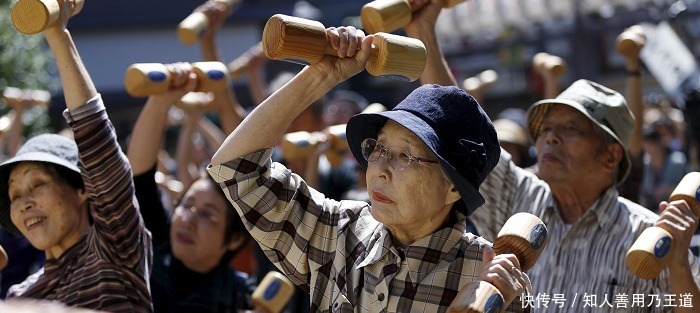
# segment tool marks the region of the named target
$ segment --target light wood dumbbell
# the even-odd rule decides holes
[[[6,100],[10,106],[12,106],[23,101],[27,100],[31,101],[33,105],[37,105],[47,107],[51,104],[51,95],[48,91],[42,90],[37,90],[23,89],[12,87],[6,87],[4,90],[2,95]]]
[[[363,27],[368,33],[372,34],[380,32],[385,32],[390,33],[404,27],[410,23],[412,18],[412,13],[421,9],[424,5],[418,5],[412,4],[407,0],[376,0],[364,5],[361,11],[361,18]],[[466,0],[447,0],[443,7],[451,7]]]
[[[673,237],[668,231],[661,227],[654,226],[644,230],[633,244],[626,256],[626,264],[629,270],[637,276],[644,279],[655,279],[666,266],[670,260],[670,256],[669,252],[673,243]],[[678,200],[685,200],[690,208],[696,216],[700,216],[700,172],[692,172],[686,174],[669,198],[670,202]]]
[[[522,272],[526,271],[533,267],[548,242],[548,234],[546,226],[538,217],[528,213],[517,213],[507,220],[494,243],[493,248],[496,254],[513,254],[518,258]],[[502,308],[508,304],[504,302],[504,298],[498,289],[489,283],[482,281],[476,281],[466,285],[458,294],[448,309],[449,312],[471,312],[475,313],[492,312],[502,312]]]
[[[616,51],[625,58],[638,57],[640,51],[646,43],[646,36],[643,29],[641,25],[634,25],[627,29],[619,35],[616,39]]]
[[[481,103],[480,98],[481,100],[485,91],[495,83],[498,79],[498,75],[496,71],[490,69],[484,71],[480,73],[475,76],[465,79],[463,83],[463,87],[468,93],[476,98],[479,103]]]
[[[280,273],[273,271],[267,273],[259,285],[252,294],[252,299],[254,306],[254,312],[259,313],[279,313],[283,310],[294,291],[294,285],[287,277]]]
[[[329,126],[323,133],[317,132],[311,133],[304,131],[289,133],[284,135],[281,140],[281,146],[283,155],[286,160],[293,160],[306,159],[316,149],[318,145],[325,143],[330,144],[324,153],[333,168],[340,166],[350,153],[349,146],[346,137],[346,124]]]
[[[60,7],[57,0],[18,0],[13,6],[11,10],[11,17],[14,27],[20,32],[24,34],[35,34],[41,32],[55,24],[58,20],[60,11]],[[72,16],[78,14],[82,9],[84,5],[84,0],[74,0]]]
[[[175,106],[181,109],[186,111],[191,110],[196,108],[200,108],[206,111],[210,111],[214,109],[214,98],[213,94],[206,92],[190,92],[185,94],[182,98],[175,102]]]
[[[155,63],[139,63],[131,65],[127,70],[125,77],[125,84],[127,92],[132,96],[137,97],[141,97],[163,93],[170,89],[171,85],[171,74],[165,64]],[[225,65],[220,62],[197,62],[192,63],[193,71],[196,74],[198,83],[195,91],[205,92],[222,90],[226,88],[228,83],[228,71]]]
[[[533,58],[533,66],[539,73],[543,74],[549,73],[553,79],[557,79],[566,73],[567,69],[567,63],[563,58],[543,52],[541,52],[536,54]]]
[[[263,50],[267,57],[274,60],[283,60],[306,64],[315,64],[321,61],[324,55],[338,56],[338,51],[334,50],[329,42],[325,32],[325,27],[320,22],[278,14],[271,17],[266,24],[263,34]],[[424,45],[420,40],[406,37],[383,33],[377,33],[374,38],[366,71],[375,76],[385,76],[407,81],[413,81],[419,78],[424,69],[427,57],[427,53]]]
[[[262,46],[262,42],[261,42],[250,48],[246,53],[235,59],[228,64],[228,68],[232,79],[236,79],[248,70],[250,63],[254,58],[262,56],[264,54]]]
[[[193,12],[178,25],[178,36],[181,42],[189,45],[194,44],[201,35],[203,33],[207,30],[210,24],[209,18],[203,12]],[[208,0],[211,1],[217,1],[227,6],[228,10],[236,3],[241,0]]]

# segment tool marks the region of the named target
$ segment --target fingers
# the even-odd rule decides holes
[[[514,254],[502,254],[493,256],[494,253],[492,249],[486,247],[482,260],[485,261],[492,260],[484,263],[484,268],[480,276],[480,279],[493,285],[503,294],[505,299],[511,301],[518,295],[524,292],[530,283],[528,278],[520,269],[520,265]]]
[[[182,62],[177,62],[179,63],[166,64],[166,67],[170,73],[172,82],[171,86],[175,89],[183,86],[188,82],[188,78],[192,72],[192,65],[188,63]]]
[[[360,48],[365,37],[364,31],[359,30],[352,26],[344,26],[342,27],[330,27],[326,29],[326,34],[333,49],[338,51],[338,56],[342,58],[355,56]]]
[[[496,255],[494,251],[491,247],[487,246],[484,249],[482,256],[482,263],[485,265],[489,264],[494,258]]]

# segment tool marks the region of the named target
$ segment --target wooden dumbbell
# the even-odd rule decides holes
[[[182,98],[175,102],[175,106],[181,109],[186,111],[191,110],[195,108],[201,108],[205,110],[211,110],[213,107],[213,101],[214,99],[212,93],[202,92],[190,92],[185,94]]]
[[[193,12],[178,25],[178,36],[181,41],[182,42],[189,45],[194,44],[201,35],[206,31],[210,24],[209,18],[203,12]],[[209,0],[212,1],[216,1],[222,3],[227,6],[229,10],[235,4],[241,0]]]
[[[410,23],[412,18],[412,13],[421,9],[424,5],[418,5],[412,4],[407,0],[376,0],[364,5],[361,11],[361,18],[363,27],[368,33],[372,34],[380,32],[385,32],[390,33],[404,27]],[[451,7],[466,0],[447,0],[443,7]]]
[[[477,75],[473,77],[468,78],[464,80],[463,85],[464,89],[470,94],[477,94],[481,95],[484,91],[494,84],[498,79],[498,75],[496,71],[490,69],[482,72]]]
[[[51,101],[51,95],[48,91],[42,90],[37,90],[21,89],[13,87],[6,87],[3,92],[3,98],[5,98],[10,106],[21,102],[25,100],[29,100],[35,105],[43,106],[48,107]]]
[[[533,58],[533,66],[538,72],[543,73],[550,73],[555,80],[560,77],[566,73],[567,67],[566,61],[563,58],[549,54],[544,52],[541,52],[536,54]]]
[[[228,64],[228,68],[232,79],[236,79],[245,72],[247,71],[251,61],[254,58],[259,57],[263,54],[262,41],[254,46],[245,53],[239,57],[235,59]]]
[[[11,10],[11,19],[14,26],[18,31],[24,34],[35,34],[41,32],[55,24],[59,18],[60,8],[57,0],[18,0],[13,6]],[[74,0],[74,6],[72,12],[72,16],[78,14],[82,9],[84,4],[84,0]]]
[[[10,129],[12,125],[15,121],[17,115],[15,111],[11,111],[6,114],[0,117],[0,135],[3,135],[7,133]]]
[[[321,61],[324,55],[338,56],[338,52],[331,47],[325,32],[325,28],[320,22],[278,14],[269,19],[264,29],[263,36],[263,50],[267,57],[274,60],[284,60],[304,64],[315,64]],[[413,81],[419,78],[424,69],[427,57],[427,53],[425,47],[421,41],[416,39],[384,33],[377,33],[374,38],[369,59],[367,65],[367,71],[374,76],[386,76],[402,80]]]
[[[627,29],[618,36],[616,40],[616,48],[617,52],[625,58],[635,57],[639,55],[639,52],[643,47],[646,43],[646,36],[642,27],[643,26],[635,25]]]
[[[325,154],[332,167],[337,167],[342,164],[350,151],[346,137],[346,123],[339,125],[331,126],[326,129],[325,141],[324,135],[319,132],[311,133],[304,131],[289,133],[284,135],[281,140],[282,154],[286,160],[294,160],[305,159],[312,154],[318,145],[326,142],[330,145],[326,151]]]
[[[259,285],[252,294],[252,299],[254,306],[255,312],[266,313],[279,313],[283,310],[294,291],[294,285],[287,277],[282,274],[275,271],[272,271],[267,273]]]
[[[526,271],[533,267],[548,242],[548,234],[546,226],[539,218],[529,213],[517,213],[507,220],[494,243],[493,248],[496,254],[513,254],[518,258],[522,272]],[[472,312],[476,313],[489,312],[501,312],[505,303],[502,295],[498,289],[489,283],[482,281],[476,281],[466,285],[458,294],[448,309],[449,312]]]
[[[132,65],[127,69],[125,77],[125,84],[127,92],[132,96],[136,97],[140,97],[163,93],[169,90],[171,86],[171,75],[166,66],[166,65],[158,63],[138,63]],[[226,88],[228,83],[228,72],[226,66],[220,62],[196,62],[192,63],[193,71],[196,74],[198,83],[195,91],[200,91],[205,92],[222,90]]]
[[[669,252],[673,243],[673,238],[671,234],[661,227],[654,226],[644,230],[633,244],[626,256],[626,264],[628,269],[637,276],[644,279],[651,279],[656,278],[669,262]],[[686,174],[669,198],[670,202],[678,200],[685,200],[692,211],[696,216],[700,216],[700,172],[692,172]]]

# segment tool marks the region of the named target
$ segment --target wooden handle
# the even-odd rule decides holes
[[[132,96],[137,97],[141,97],[163,93],[169,90],[171,86],[171,75],[167,68],[164,64],[154,63],[138,63],[132,65],[127,69],[125,77],[125,84],[127,92]],[[226,88],[228,81],[228,72],[225,65],[220,62],[192,62],[193,72],[197,75],[198,85],[195,91],[201,91],[205,92],[222,90]]]
[[[194,44],[197,40],[208,28],[210,22],[207,16],[201,12],[193,12],[178,25],[178,37],[180,41],[188,45]],[[241,0],[210,0],[224,3],[229,9],[234,4]]]
[[[252,299],[256,311],[268,313],[277,313],[283,310],[294,291],[294,286],[288,278],[277,272],[271,270],[264,278],[252,295]]]
[[[4,269],[7,265],[9,260],[7,254],[2,246],[0,246],[0,270]]]
[[[410,23],[412,18],[412,13],[419,10],[427,4],[418,5],[412,4],[406,0],[376,0],[364,5],[361,11],[361,18],[364,30],[369,34],[381,32],[390,33],[404,27]],[[445,2],[444,7],[451,7],[466,0],[449,0]]]
[[[548,242],[548,234],[546,226],[539,218],[532,214],[523,212],[515,214],[506,221],[493,244],[494,251],[498,254],[511,253],[516,255],[522,271],[526,271],[533,267]],[[481,281],[476,281],[469,284],[459,292],[448,309],[448,312],[502,312],[504,305],[510,305],[504,302],[502,294],[491,284]]]
[[[549,73],[555,78],[560,77],[566,73],[567,67],[566,61],[563,58],[549,54],[544,52],[541,52],[536,54],[533,58],[533,67],[541,73]]]
[[[269,19],[263,31],[263,51],[268,58],[275,60],[284,60],[307,65],[319,63],[325,55],[338,56],[337,51],[332,48],[325,33],[325,27],[320,22],[278,14]],[[367,64],[367,71],[371,74],[377,76],[386,76],[411,81],[418,79],[424,70],[427,54],[424,44],[419,40],[390,34],[380,33],[375,35],[370,58]]]
[[[253,47],[248,51],[242,55],[230,62],[228,66],[229,73],[232,79],[236,79],[245,72],[247,71],[249,66],[252,59],[259,56],[263,53],[262,42],[260,42]]]
[[[10,87],[6,87],[3,92],[3,97],[7,100],[9,105],[13,105],[27,99],[32,101],[34,105],[44,106],[48,107],[51,101],[51,95],[48,91],[42,90],[23,90],[18,88]]]
[[[638,25],[634,25],[623,32],[617,37],[616,42],[616,51],[621,55],[626,58],[638,56],[640,51],[646,43],[646,36],[642,27]]]
[[[626,257],[626,264],[629,270],[638,277],[645,279],[655,279],[666,266],[669,260],[669,251],[673,243],[673,237],[669,232],[660,227],[653,226],[645,229],[629,250]],[[692,172],[686,174],[669,198],[670,201],[685,200],[695,215],[700,217],[700,172]]]
[[[55,0],[18,0],[13,6],[11,10],[11,17],[14,27],[20,32],[24,34],[35,34],[41,32],[55,24],[59,17],[60,9],[58,2]],[[78,14],[82,9],[84,5],[84,0],[74,0],[74,4],[72,16]]]

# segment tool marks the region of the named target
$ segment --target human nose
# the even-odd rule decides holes
[[[549,145],[553,145],[558,144],[562,141],[561,140],[557,131],[555,131],[555,128],[550,128],[544,131],[543,130],[545,142]]]

